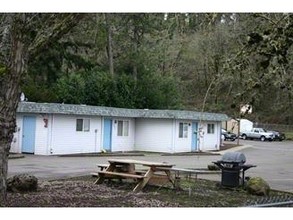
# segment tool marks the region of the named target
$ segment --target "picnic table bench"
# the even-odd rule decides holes
[[[219,171],[204,170],[200,169],[194,169],[178,168],[174,168],[174,167],[169,169],[170,171],[175,173],[175,175],[174,180],[175,178],[174,184],[175,188],[180,188],[179,184],[180,180],[180,173],[186,173],[189,180],[192,179],[192,175],[194,175],[195,178],[193,179],[197,180],[198,179],[198,175],[205,174],[221,174],[221,172]],[[163,170],[166,168],[160,168]]]
[[[161,171],[170,182],[174,185],[174,181],[171,175],[170,169],[174,166],[173,164],[153,162],[128,159],[108,159],[109,165],[107,166],[99,166],[107,169],[97,171],[98,177],[94,184],[99,184],[103,183],[106,178],[127,178],[134,179],[137,183],[133,191],[136,192],[142,190],[151,178],[155,177],[157,171]],[[136,169],[135,165],[140,165],[147,168],[147,170],[143,171]],[[165,168],[167,169],[160,169]]]
[[[171,168],[168,170],[175,172],[175,176],[179,176],[181,172],[182,173],[186,173],[190,175],[194,174],[195,175],[195,179],[197,179],[197,175],[202,174],[218,174],[222,173],[219,171],[205,170],[199,169],[194,169],[178,168],[173,168],[175,167]],[[161,168],[161,170],[167,169],[165,168]]]
[[[137,183],[133,191],[137,192],[143,189],[145,185],[149,183],[157,182],[153,180],[163,180],[169,182],[171,182],[174,188],[179,188],[180,173],[187,173],[190,180],[192,175],[195,175],[195,181],[199,175],[204,174],[220,174],[220,171],[216,171],[196,169],[175,168],[173,164],[169,164],[164,162],[162,163],[146,161],[127,159],[108,159],[109,164],[96,164],[99,170],[91,175],[97,177],[96,184],[100,184],[104,182],[105,179],[111,180],[112,179],[119,179],[120,181],[123,179],[133,179]],[[138,169],[137,165],[148,168],[146,169]],[[175,173],[174,177],[173,178],[172,173]]]
[[[97,167],[101,169],[99,170],[103,170],[105,169],[110,165],[108,164],[97,164]]]

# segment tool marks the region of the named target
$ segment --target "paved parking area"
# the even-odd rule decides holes
[[[248,163],[257,165],[257,168],[252,168],[246,171],[246,176],[259,176],[263,178],[269,183],[272,188],[279,190],[289,191],[293,193],[293,141],[273,142],[247,141],[240,140],[240,143],[245,146],[242,147],[229,149],[229,151],[234,151],[236,150],[244,153]],[[51,179],[76,176],[79,175],[85,175],[96,170],[96,163],[107,163],[107,157],[70,157],[48,156],[25,155],[25,158],[9,160],[8,176],[14,175],[18,173],[31,173],[41,179]],[[159,154],[151,154],[143,156],[131,156],[132,159],[147,160],[161,162],[168,162],[176,165],[176,167],[185,168],[205,168],[214,161],[220,160],[222,156],[220,155],[199,155],[177,156],[162,156]],[[198,177],[201,178],[220,180],[222,175],[203,175]]]
[[[249,141],[241,141],[243,143],[251,145],[251,147],[242,150],[241,152],[245,154],[247,159],[247,163],[252,163],[257,165],[257,167],[250,170],[249,173],[252,176],[259,176],[265,179],[269,184],[272,188],[287,191],[293,192],[293,141],[273,142]]]

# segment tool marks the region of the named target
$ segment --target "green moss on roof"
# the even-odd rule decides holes
[[[119,117],[142,118],[151,118],[174,119],[189,119],[193,120],[216,121],[225,121],[229,119],[226,114],[200,112],[179,110],[164,110],[128,109],[124,108],[104,107],[100,106],[78,105],[69,104],[49,103],[20,102],[18,106],[17,113],[32,113],[53,114],[76,115],[98,116],[111,117]]]

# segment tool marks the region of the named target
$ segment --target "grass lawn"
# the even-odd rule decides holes
[[[286,140],[293,140],[293,132],[285,132]]]

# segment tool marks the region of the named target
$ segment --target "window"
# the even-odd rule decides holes
[[[118,123],[117,135],[120,136],[128,136],[129,132],[129,121],[125,121],[119,120]]]
[[[179,138],[188,138],[188,123],[184,123],[180,122],[179,125]]]
[[[77,119],[76,122],[76,131],[82,131],[83,127],[83,119]]]
[[[215,132],[215,128],[214,124],[208,124],[207,131],[208,134],[214,134]]]
[[[86,132],[90,131],[90,119],[76,119],[76,131],[82,131]]]
[[[87,132],[90,131],[90,119],[84,119],[83,122],[83,131]]]

